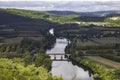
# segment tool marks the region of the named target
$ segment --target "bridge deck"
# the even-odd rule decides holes
[[[80,55],[83,56],[100,56],[100,54],[83,54],[85,55]],[[56,53],[52,54],[47,54],[50,55],[69,55],[70,56],[72,54],[68,54],[62,53],[64,54],[59,53]]]
[[[53,54],[47,54],[50,55],[70,55],[72,54],[68,54],[62,53],[63,54],[59,53],[53,53],[55,54],[51,53]]]
[[[50,59],[53,61],[69,61],[69,59],[61,59],[63,60],[59,59]]]

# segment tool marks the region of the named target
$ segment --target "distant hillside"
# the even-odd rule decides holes
[[[81,12],[67,11],[46,11],[49,13],[59,15],[69,15],[74,14],[82,16],[105,16],[111,14],[120,14],[120,11],[104,11],[90,12]]]
[[[17,9],[1,9],[0,12],[0,24],[16,24],[21,25],[19,24],[23,25],[24,24],[32,26],[32,25],[36,25],[41,27],[45,27],[47,26],[51,27],[56,25],[56,23],[59,24],[72,23],[76,23],[80,25],[89,25],[91,24],[98,25],[115,26],[120,26],[119,20],[115,19],[117,20],[112,21],[111,18],[112,17],[118,17],[120,16],[119,11],[107,11],[91,12],[86,12],[82,13],[70,11],[46,11],[48,12],[40,11],[25,10]]]
[[[79,15],[69,15],[63,16],[47,13],[49,12],[37,11],[26,10],[16,9],[6,9],[6,11],[13,14],[22,16],[27,17],[33,18],[36,19],[40,19],[53,22],[61,23],[73,21],[75,20],[73,18],[79,17]]]
[[[24,14],[28,14],[27,13],[27,11],[23,12],[25,11],[19,10],[13,10],[17,12],[18,11],[22,13],[24,13],[20,15],[19,14],[14,12],[11,12],[9,11],[14,9],[5,10],[7,9],[0,9],[0,36],[6,36],[10,37],[11,35],[11,37],[20,35],[21,36],[40,36],[46,33],[47,33],[48,30],[52,27],[57,25],[57,24],[41,18],[34,18],[31,16],[25,16]]]
[[[30,22],[28,23],[33,22],[40,21],[38,22],[44,21],[39,19],[40,20],[36,19],[31,18],[22,16],[13,14],[5,11],[0,11],[0,23],[1,25],[8,24],[13,24],[18,23],[16,24],[21,23],[25,23]]]
[[[118,15],[119,14],[120,16],[120,11],[99,11],[95,12],[92,12],[92,14],[99,16],[103,16],[114,15]]]
[[[26,22],[37,20],[35,21],[39,21],[42,22],[40,21],[44,22],[51,23],[45,19],[47,16],[48,15],[44,13],[46,12],[39,12],[26,10],[12,9],[3,9],[5,10],[0,10],[0,17],[1,23],[7,22],[10,23],[15,22],[13,23],[18,22],[23,22],[28,21]]]
[[[79,13],[72,11],[46,11],[46,12],[57,15],[70,15],[74,14],[79,15]]]

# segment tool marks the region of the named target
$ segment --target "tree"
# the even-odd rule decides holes
[[[25,66],[26,66],[32,63],[32,57],[28,51],[26,51],[24,55]]]
[[[35,57],[35,58],[34,62],[36,67],[42,66],[43,64],[44,57],[39,53],[40,54],[36,54]]]

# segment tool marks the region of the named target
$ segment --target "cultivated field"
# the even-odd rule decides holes
[[[0,43],[0,44],[11,43],[9,44],[14,43],[20,43],[23,39],[24,38],[29,38],[35,40],[40,40],[44,38],[42,37],[16,37],[14,38],[0,38],[0,40],[2,40]]]
[[[120,43],[120,38],[114,37],[107,37],[103,38],[99,38],[101,39],[94,38],[92,39],[93,41],[98,43],[101,44],[111,44]]]
[[[94,61],[97,62],[98,62],[107,66],[112,67],[118,69],[120,69],[120,63],[118,62],[117,62],[107,59],[97,56],[89,56],[86,58],[90,58],[89,59]]]
[[[113,44],[120,43],[120,38],[114,37],[106,37],[104,38],[99,38],[101,39],[95,38],[93,38],[86,41],[83,41],[79,39],[77,39],[77,45],[86,46],[98,45],[103,44]]]
[[[97,45],[98,45],[98,44],[94,42],[89,40],[87,41],[83,41],[79,39],[77,39],[77,45],[84,46]]]

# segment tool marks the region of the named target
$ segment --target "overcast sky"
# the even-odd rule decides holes
[[[44,0],[40,1],[42,0],[38,1],[26,1],[28,0],[24,1],[26,0],[21,1],[17,0],[18,1],[13,0],[15,1],[8,0],[4,1],[6,0],[0,0],[0,8],[13,8],[26,9],[33,10],[44,11],[51,10],[70,11],[85,12],[101,11],[116,10],[120,10],[120,1],[118,0],[117,1],[113,0],[114,1],[110,0],[112,1],[108,0],[94,0],[90,1],[90,0],[86,1],[80,0],[82,1],[75,0],[77,1],[68,0],[64,1],[66,0],[62,1],[64,0],[55,0],[57,1],[51,0],[51,1],[49,0],[43,1]]]

